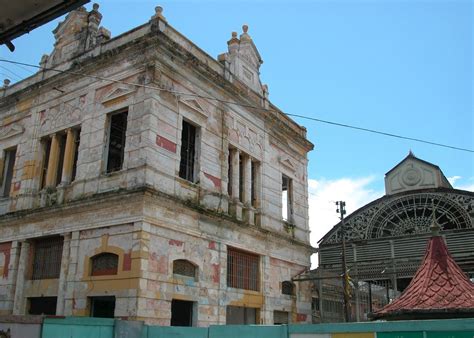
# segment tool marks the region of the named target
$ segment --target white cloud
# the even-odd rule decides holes
[[[470,191],[474,191],[474,183],[465,183],[455,184],[459,181],[463,181],[462,182],[468,181],[472,182],[473,181],[473,177],[470,178],[466,180],[461,176],[453,176],[447,178],[453,187],[453,188],[463,190]]]
[[[456,182],[457,181],[462,178],[460,177],[462,176],[453,176],[451,177],[447,177],[447,179],[452,186],[454,187],[454,186]]]
[[[373,176],[358,178],[344,178],[332,180],[322,179],[317,180],[313,179],[308,179],[309,189],[309,221],[311,233],[311,242],[314,247],[317,247],[317,241],[321,239],[331,228],[339,222],[338,214],[336,212],[337,207],[334,202],[341,200],[346,202],[347,216],[354,211],[368,203],[382,196],[385,191],[377,191],[369,187],[374,181],[376,177]],[[312,268],[317,267],[317,255],[313,255],[312,260]]]
[[[471,191],[474,192],[474,184],[469,184],[467,185],[452,186],[456,189],[465,190],[467,191]]]

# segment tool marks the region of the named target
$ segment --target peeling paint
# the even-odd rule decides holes
[[[156,138],[156,144],[161,147],[173,153],[176,153],[177,146],[176,143],[175,143],[164,137],[159,135],[157,135]]]

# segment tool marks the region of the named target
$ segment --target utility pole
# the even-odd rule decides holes
[[[336,211],[340,214],[341,226],[342,252],[342,261],[343,283],[344,307],[344,314],[345,322],[350,322],[350,313],[349,308],[350,304],[349,301],[348,286],[349,288],[348,281],[348,276],[346,262],[345,236],[345,228],[344,215],[346,214],[345,205],[345,201],[339,201],[335,203],[337,207],[338,207]]]

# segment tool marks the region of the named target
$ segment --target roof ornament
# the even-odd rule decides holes
[[[430,227],[432,234],[433,237],[438,236],[440,236],[440,233],[441,227],[437,221],[436,216],[436,209],[433,202],[432,222]]]
[[[155,15],[152,16],[151,19],[160,19],[164,21],[166,21],[166,20],[163,14],[163,7],[161,6],[156,6],[155,9]]]
[[[410,148],[409,152],[409,156],[411,156],[416,157],[412,150]]]
[[[252,40],[250,36],[247,32],[248,32],[248,25],[244,24],[242,27],[243,32],[240,36],[240,39],[246,41],[244,40],[248,40],[248,41]]]

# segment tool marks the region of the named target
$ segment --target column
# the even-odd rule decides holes
[[[7,298],[6,300],[9,304],[6,310],[13,311],[13,306],[15,294],[15,291],[17,276],[19,260],[20,250],[20,241],[13,241],[10,251],[10,260],[8,268],[8,275]]]
[[[66,143],[65,147],[63,168],[61,182],[63,184],[71,183],[74,162],[74,158],[76,149],[76,136],[77,131],[71,128],[70,127],[67,131]]]
[[[249,156],[244,154],[243,159],[243,167],[244,171],[243,176],[244,181],[243,184],[243,193],[242,200],[245,206],[247,207],[251,205],[251,160]]]
[[[392,270],[392,287],[396,294],[398,290],[397,279],[397,269],[395,257],[395,249],[394,242],[395,241],[391,240],[388,242],[390,243],[391,251]]]
[[[59,161],[59,138],[58,134],[54,134],[52,137],[48,165],[47,170],[45,187],[52,187],[56,186],[57,177],[57,169]]]
[[[58,286],[57,299],[56,315],[64,315],[65,301],[69,263],[70,249],[71,237],[71,233],[67,233],[63,235],[63,246],[61,260],[60,274]]]
[[[251,198],[252,180],[252,162],[250,156],[244,154],[243,159],[243,171],[244,169],[243,178],[244,179],[243,186],[243,196],[242,200],[244,204],[245,208],[244,213],[244,220],[250,224],[254,224],[254,215]]]
[[[236,202],[237,201],[238,201],[240,197],[239,193],[240,191],[239,187],[240,183],[239,180],[239,163],[240,151],[237,149],[231,149],[232,175],[232,196]]]
[[[73,296],[76,278],[77,266],[78,266],[79,240],[80,231],[75,231],[71,233],[69,247],[70,247],[69,254],[67,274],[65,289],[65,291],[63,315],[67,316],[71,316],[76,315],[75,310],[73,307],[75,303],[77,308],[77,303],[73,301]]]
[[[30,243],[24,240],[21,244],[19,261],[17,275],[15,291],[14,297],[13,312],[14,315],[21,315],[25,314],[25,309],[26,301],[23,293],[28,261],[30,248]]]

